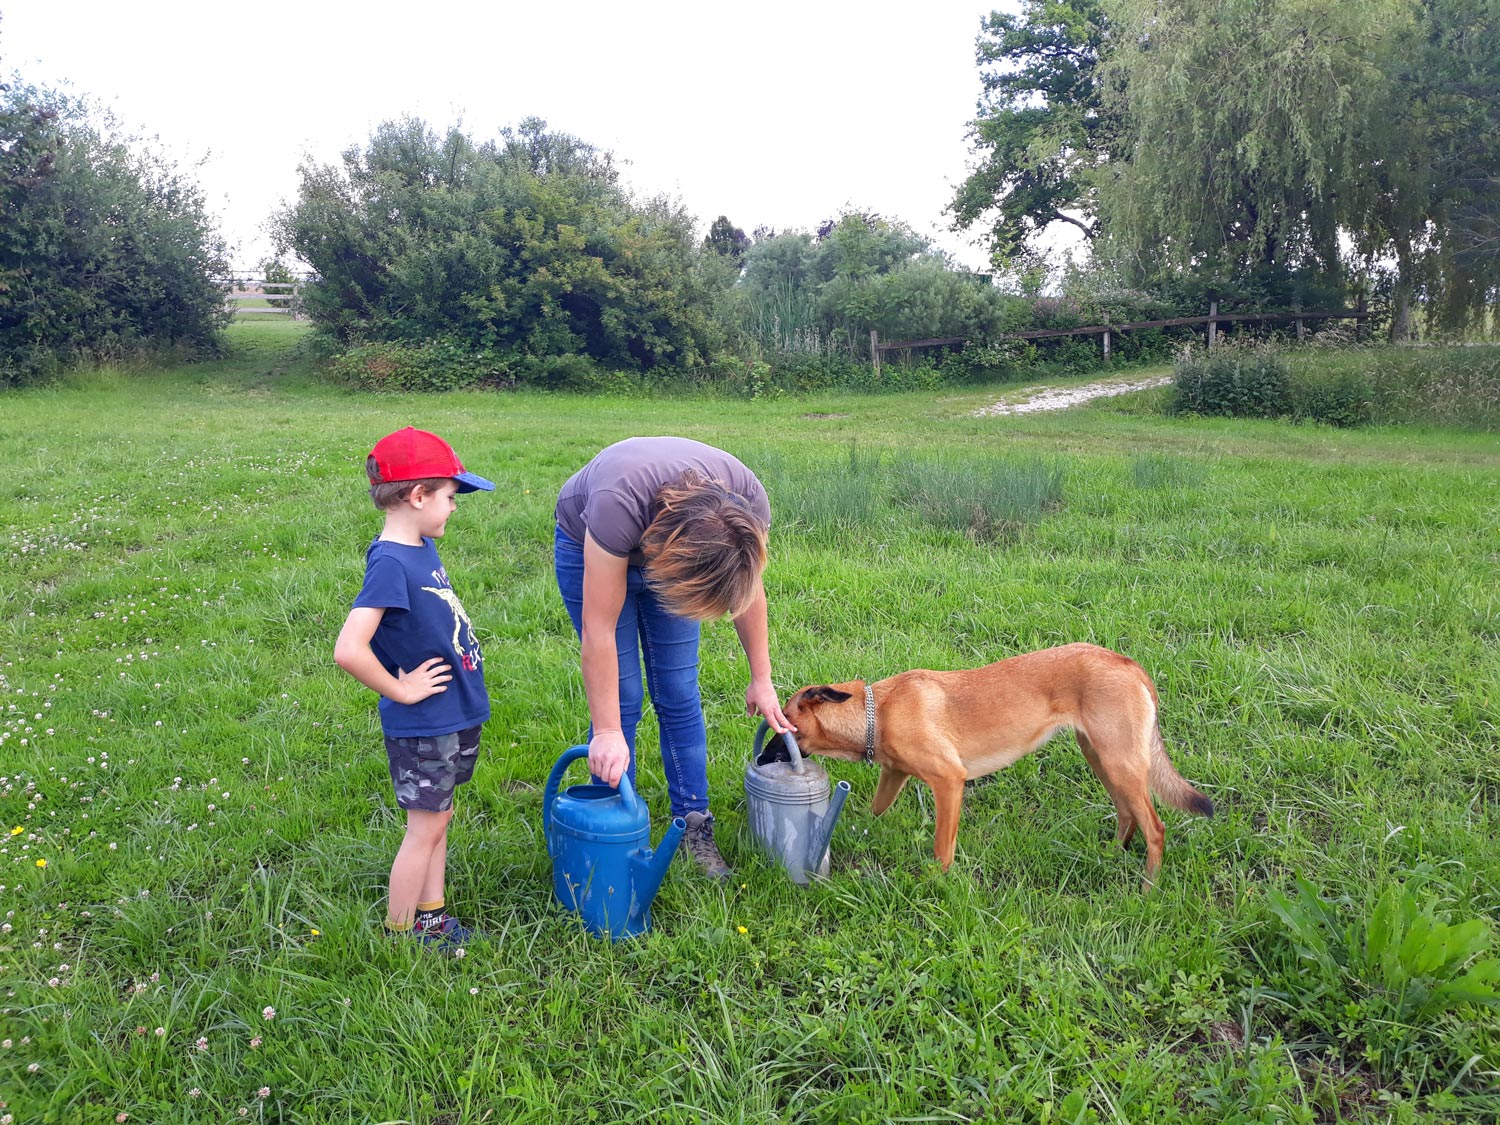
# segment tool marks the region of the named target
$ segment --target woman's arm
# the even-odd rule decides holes
[[[732,620],[750,666],[750,681],[746,694],[747,715],[759,714],[766,718],[772,729],[779,733],[796,730],[782,712],[772,679],[768,642],[768,614],[767,601],[763,583],[758,583],[754,598],[748,607]]]
[[[583,547],[584,567],[581,636],[581,667],[593,730],[588,759],[592,773],[614,787],[629,766],[629,747],[623,735],[619,708],[619,669],[615,633],[627,591],[628,559],[610,554],[586,532]]]

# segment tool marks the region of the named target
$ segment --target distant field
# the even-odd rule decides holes
[[[0,1095],[15,1122],[227,1122],[1150,1122],[1495,1121],[1500,1021],[1489,1001],[1483,945],[1500,901],[1499,450],[1493,436],[1433,428],[1360,430],[1160,417],[1128,395],[1062,413],[975,418],[1002,390],[754,401],[463,393],[430,398],[357,396],[318,385],[294,349],[306,326],[271,318],[232,326],[230,358],[156,375],[101,371],[3,398],[0,452],[12,469],[0,493],[0,817],[0,962],[6,967]],[[1110,801],[1068,737],[968,792],[953,871],[934,869],[930,795],[913,785],[885,818],[868,815],[874,772],[835,762],[854,790],[835,836],[830,879],[800,891],[751,849],[741,782],[755,724],[743,716],[744,664],[727,623],[706,630],[703,670],[715,809],[736,880],[720,890],[673,864],[646,938],[612,947],[585,936],[554,906],[540,824],[541,782],[587,724],[574,640],[550,573],[551,507],[560,483],[607,442],[657,432],[720,443],[764,475],[775,514],[768,575],[777,686],[981,664],[1028,649],[1085,639],[1128,653],[1156,678],[1173,761],[1219,808],[1211,822],[1163,810],[1169,840],[1159,888],[1140,895],[1141,853],[1116,848]],[[449,904],[492,936],[447,961],[381,938],[383,884],[400,834],[371,695],[334,667],[330,654],[379,519],[363,492],[362,459],[376,437],[408,423],[438,430],[498,491],[462,499],[441,551],[483,642],[494,709],[475,782],[461,793],[451,836]],[[640,775],[659,837],[668,803],[648,719]],[[1003,514],[996,495],[1031,477],[1059,483]]]

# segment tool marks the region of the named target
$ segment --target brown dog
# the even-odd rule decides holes
[[[978,669],[943,672],[912,670],[869,684],[859,681],[801,688],[785,706],[801,750],[844,759],[873,761],[882,768],[871,809],[878,816],[891,805],[911,776],[925,782],[934,793],[936,812],[935,856],[945,871],[953,859],[965,781],[1003,769],[1038,748],[1060,729],[1072,728],[1091,768],[1107,789],[1117,811],[1117,840],[1125,846],[1140,827],[1147,847],[1144,889],[1149,891],[1162,861],[1165,831],[1150,799],[1153,790],[1173,808],[1211,817],[1213,803],[1178,774],[1167,756],[1158,725],[1158,698],[1152,681],[1140,666],[1123,655],[1091,644],[1077,643],[1008,658]]]

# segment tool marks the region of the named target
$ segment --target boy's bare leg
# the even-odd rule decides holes
[[[420,903],[441,903],[445,901],[445,875],[447,840],[447,826],[445,822],[442,835],[433,848],[418,901]]]
[[[408,929],[412,926],[418,901],[433,901],[432,896],[423,896],[436,853],[441,856],[437,867],[440,881],[446,854],[446,830],[452,815],[452,809],[441,812],[408,810],[408,822],[405,836],[392,865],[389,888],[387,926],[393,929]]]

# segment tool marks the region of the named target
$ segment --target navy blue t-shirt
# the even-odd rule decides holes
[[[410,672],[429,658],[439,657],[452,667],[446,689],[410,706],[381,697],[378,707],[385,736],[406,738],[454,733],[485,722],[491,712],[484,682],[481,650],[473,626],[453,591],[432,539],[424,537],[420,547],[376,539],[368,549],[365,582],[353,606],[386,609],[371,642],[371,649],[389,674],[398,676],[398,669]]]

